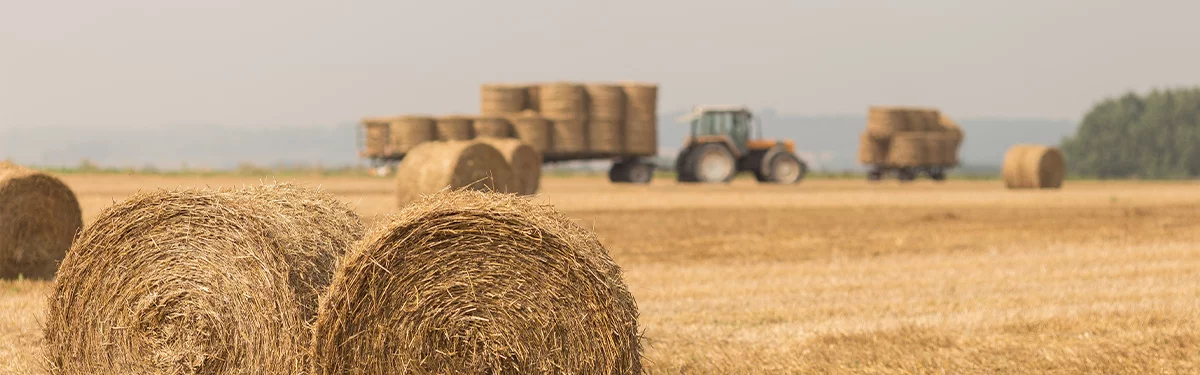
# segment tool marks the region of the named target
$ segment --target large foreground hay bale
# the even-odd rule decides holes
[[[515,138],[476,138],[477,141],[489,144],[500,152],[511,167],[516,185],[514,191],[522,195],[531,195],[536,193],[539,187],[543,159],[541,154],[532,147]]]
[[[507,118],[496,116],[481,116],[474,119],[473,124],[475,137],[483,137],[506,138],[514,136],[512,125]]]
[[[508,84],[485,84],[481,86],[481,102],[480,113],[484,115],[501,115],[521,112],[528,109],[528,94],[525,86]]]
[[[625,153],[638,156],[653,156],[657,154],[657,96],[658,88],[657,84],[631,82],[622,84],[626,100],[623,148]]]
[[[520,114],[510,116],[509,119],[513,126],[513,130],[516,138],[529,145],[540,153],[547,152],[552,146],[552,124],[549,120],[533,111],[527,111]]]
[[[313,341],[314,374],[454,373],[459,374],[634,374],[642,372],[636,302],[623,282],[620,270],[594,235],[548,207],[513,196],[467,191],[439,193],[401,210],[349,251],[322,301]]]
[[[563,155],[576,155],[588,151],[588,131],[586,127],[586,123],[582,120],[571,118],[555,118],[551,117],[552,128],[551,135],[552,140],[550,149],[546,154]]]
[[[873,136],[877,138],[887,138],[898,132],[905,132],[911,130],[909,112],[906,108],[900,107],[876,106],[868,107],[867,131]]]
[[[411,150],[396,170],[397,192],[397,204],[402,207],[417,200],[423,195],[431,194],[448,189],[463,189],[486,190],[502,192],[516,192],[517,184],[510,165],[496,148],[488,144],[471,141],[440,141],[425,143]]]
[[[437,140],[442,141],[449,141],[468,140],[474,138],[473,126],[474,120],[471,116],[455,115],[438,116],[435,120]]]
[[[891,166],[902,167],[914,167],[927,165],[929,158],[929,142],[926,133],[918,132],[900,132],[892,135],[887,158],[887,164]]]
[[[81,209],[74,193],[58,179],[49,175],[6,162],[0,162],[0,278],[9,279],[24,277],[41,279],[53,277],[73,238],[82,226]]]
[[[860,137],[860,143],[858,157],[860,163],[866,165],[880,165],[885,164],[891,139],[885,138],[879,138],[871,136],[869,132],[863,132]]]
[[[363,156],[372,157],[384,156],[388,152],[389,134],[389,122],[377,119],[369,118],[362,121],[362,125],[364,130],[363,147]]]
[[[1065,160],[1060,150],[1054,147],[1039,145],[1022,144],[1013,146],[1006,152],[1002,172],[1006,187],[1011,189],[1020,188],[1060,188],[1065,176]]]
[[[586,94],[582,85],[563,82],[541,84],[537,93],[539,102],[538,112],[549,118],[559,118],[581,122],[587,119]]]
[[[140,193],[105,210],[77,239],[64,260],[49,301],[44,331],[45,351],[53,374],[303,374],[310,365],[307,357],[319,294],[329,286],[338,259],[362,234],[362,224],[350,208],[324,193],[289,185],[274,185],[233,190],[192,190]]]
[[[389,134],[390,140],[388,154],[402,154],[423,143],[436,140],[437,136],[435,129],[435,119],[429,116],[409,115],[396,117],[390,119]]]

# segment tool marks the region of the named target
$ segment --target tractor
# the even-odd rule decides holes
[[[692,113],[681,118],[681,122],[690,123],[690,132],[676,160],[677,179],[681,182],[716,183],[730,182],[739,171],[751,171],[759,182],[767,183],[788,184],[799,182],[807,171],[807,166],[795,153],[794,141],[788,140],[771,140],[761,138],[762,126],[746,106],[701,106],[694,109]],[[756,129],[757,136],[751,139],[751,127]]]

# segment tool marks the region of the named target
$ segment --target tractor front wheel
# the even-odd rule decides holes
[[[770,156],[770,158],[765,164],[766,170],[764,171],[767,176],[768,182],[779,184],[793,184],[802,180],[806,173],[806,166],[800,159],[790,152],[781,152]]]

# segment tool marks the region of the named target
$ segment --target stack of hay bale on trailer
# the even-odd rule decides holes
[[[935,109],[907,107],[871,107],[868,114],[867,129],[860,137],[859,162],[871,168],[867,179],[878,180],[890,174],[895,174],[897,178],[903,181],[913,180],[921,175],[926,175],[935,180],[944,180],[946,170],[958,165],[958,149],[964,138],[961,128],[952,120]]]
[[[538,170],[542,162],[613,159],[613,169],[609,176],[615,182],[648,182],[654,166],[646,159],[657,154],[657,85],[641,83],[587,83],[552,82],[537,84],[485,84],[480,87],[480,115],[374,117],[363,119],[359,154],[377,167],[401,163],[409,153],[422,143],[496,139],[515,139],[537,152]],[[529,193],[536,190],[537,173],[526,171],[511,171],[523,177],[526,186],[508,190]],[[518,150],[510,145],[507,150]]]

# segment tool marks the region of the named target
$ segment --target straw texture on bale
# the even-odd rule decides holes
[[[362,235],[362,224],[350,208],[323,192],[284,184],[229,190],[189,190],[140,193],[104,211],[75,241],[63,262],[50,297],[44,331],[45,351],[52,374],[301,374],[309,369],[308,351],[319,298],[331,281],[337,261]]]
[[[886,163],[886,158],[888,154],[889,144],[889,139],[886,138],[882,139],[871,136],[869,132],[863,132],[860,137],[860,143],[858,155],[859,163],[867,165],[881,165]]]
[[[527,111],[521,114],[510,116],[509,119],[512,124],[515,137],[524,143],[529,145],[540,153],[548,152],[552,147],[552,125],[549,120],[532,111]]]
[[[527,99],[527,110],[531,110],[535,112],[540,111],[540,85],[534,84],[525,86],[525,90]]]
[[[81,209],[74,193],[58,179],[49,175],[6,162],[0,162],[0,278],[7,279],[22,277],[40,279],[52,278],[71,243],[73,238],[82,226]]]
[[[389,123],[381,121],[364,121],[362,124],[364,129],[363,150],[364,156],[376,157],[385,155],[388,149],[389,137]]]
[[[476,137],[483,137],[506,138],[514,136],[512,125],[509,120],[503,117],[482,116],[474,119],[473,125],[474,129],[474,133]]]
[[[623,121],[625,117],[625,95],[622,87],[618,85],[602,84],[590,84],[583,86],[587,96],[587,117],[591,120]]]
[[[481,86],[481,102],[480,113],[484,115],[501,115],[521,112],[528,108],[528,95],[525,86],[505,84],[485,84]]]
[[[904,132],[912,130],[909,124],[910,118],[908,113],[904,108],[896,107],[871,106],[868,111],[867,131],[873,136],[879,138],[887,138],[898,132]]]
[[[908,131],[917,131],[921,132],[928,131],[938,131],[939,113],[936,109],[920,108],[900,108],[895,110],[903,112],[906,119]]]
[[[658,86],[654,84],[642,83],[625,83],[621,85],[625,95],[626,108],[625,113],[624,140],[624,153],[640,156],[652,156],[657,154],[657,98]]]
[[[887,164],[900,167],[912,167],[925,165],[929,159],[929,155],[928,138],[925,133],[915,132],[903,132],[893,134],[891,140],[887,157]]]
[[[540,152],[516,139],[512,138],[477,138],[477,141],[489,144],[498,150],[504,157],[512,169],[516,185],[514,191],[522,195],[531,195],[536,193],[540,184],[540,178],[543,158]]]
[[[587,124],[587,142],[589,151],[600,155],[607,154],[618,154],[622,152],[623,148],[623,135],[624,121],[616,120],[607,120],[591,119]]]
[[[1013,146],[1006,152],[1002,172],[1006,187],[1011,189],[1022,188],[1060,188],[1065,176],[1065,160],[1060,150],[1054,147],[1039,145],[1022,144]]]
[[[496,148],[488,144],[472,141],[440,141],[425,143],[413,149],[400,164],[396,171],[397,191],[397,203],[402,207],[417,200],[423,195],[431,194],[448,189],[462,189],[487,190],[501,192],[516,192],[517,184],[510,165]]]
[[[927,133],[930,144],[929,157],[930,164],[940,166],[954,166],[958,164],[957,151],[958,141],[955,135],[943,132]]]
[[[423,116],[399,116],[390,120],[389,135],[390,138],[388,154],[398,153],[402,154],[423,143],[436,140],[435,123],[433,117]]]
[[[468,116],[454,115],[436,117],[435,121],[437,140],[442,141],[468,140],[474,137],[473,130],[474,119]]]
[[[939,114],[938,125],[940,131],[948,133],[954,136],[960,144],[964,138],[964,133],[959,124],[946,115]]]
[[[636,374],[642,372],[637,304],[622,280],[622,273],[595,236],[551,208],[514,196],[468,191],[449,191],[425,198],[390,217],[348,253],[322,301],[313,339],[314,374],[391,374],[395,373],[498,374]]]
[[[583,120],[568,118],[550,118],[552,125],[552,145],[548,154],[565,155],[578,154],[588,151],[588,131]]]
[[[559,118],[583,122],[587,117],[586,94],[582,85],[572,83],[556,82],[541,85],[538,90],[538,112],[549,118]]]

